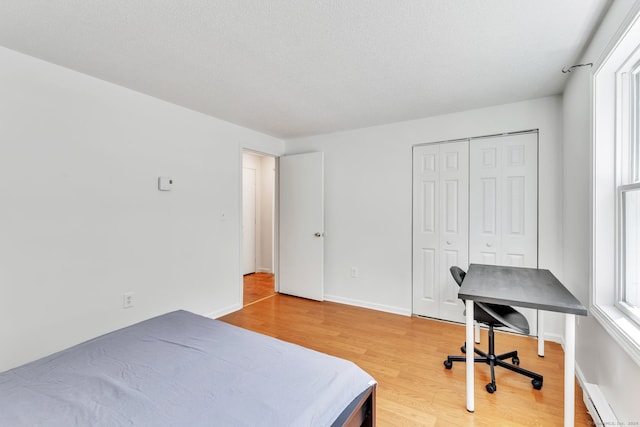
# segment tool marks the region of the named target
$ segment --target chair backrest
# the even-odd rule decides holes
[[[510,306],[495,304],[487,304],[479,302],[473,302],[476,308],[474,311],[474,317],[478,322],[485,323],[497,323],[503,325],[523,334],[529,334],[529,327],[525,317]],[[449,268],[452,276],[458,285],[461,286],[467,273],[458,266],[453,266]],[[524,323],[520,326],[516,325],[505,318],[513,313],[517,313],[519,318],[521,318],[519,323]]]
[[[466,274],[466,272],[459,267],[457,266],[454,266],[450,267],[450,272],[458,285],[461,286],[463,281]]]

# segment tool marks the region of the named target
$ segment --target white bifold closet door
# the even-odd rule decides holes
[[[413,310],[415,314],[464,323],[463,305],[456,295],[459,288],[450,275],[449,269],[453,264],[467,270],[470,263],[496,264],[512,266],[537,267],[538,206],[537,171],[537,132],[531,132],[414,146],[413,155]],[[519,308],[528,319],[532,336],[537,334],[537,315],[535,310]]]
[[[414,147],[413,161],[413,310],[415,314],[455,321],[464,322],[464,307],[457,295],[459,287],[453,279],[449,271],[450,266],[458,265],[465,269],[468,265],[468,199],[469,147],[468,140],[454,142],[431,144]]]
[[[534,268],[538,267],[538,154],[538,132],[527,133],[472,139],[470,145],[470,189],[469,262],[473,263]],[[528,318],[531,335],[537,335],[537,311],[532,309],[517,308]]]

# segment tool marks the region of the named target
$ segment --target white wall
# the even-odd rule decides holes
[[[582,301],[587,304],[590,295],[589,274],[591,270],[591,258],[589,236],[591,228],[590,212],[591,148],[591,74],[588,69],[579,69],[572,73],[563,98],[564,134],[564,173],[563,177],[564,193],[564,284]],[[576,334],[576,366],[585,381],[598,384],[621,423],[640,421],[640,409],[638,402],[637,386],[640,382],[640,368],[610,336],[593,317],[578,318]],[[596,62],[634,3],[630,0],[613,2],[610,11],[580,62]]]
[[[346,132],[297,139],[285,141],[287,154],[322,150],[325,154],[325,289],[327,299],[404,314],[411,314],[412,159],[412,145],[423,143],[538,128],[540,140],[539,265],[562,277],[561,223],[562,219],[562,188],[558,183],[562,178],[561,144],[562,130],[560,97],[550,97],[529,101]],[[547,329],[551,339],[559,340],[563,330],[561,317],[548,314]],[[350,278],[350,266],[359,267],[359,278]]]
[[[274,273],[274,222],[275,180],[275,158],[273,157],[246,151],[243,154],[243,167],[249,168],[255,170],[256,182],[256,243],[256,272]]]
[[[275,167],[275,158],[270,156],[261,156],[261,174],[259,179],[260,191],[260,200],[259,202],[261,207],[260,224],[261,235],[260,240],[258,263],[258,271],[268,273],[274,273],[274,237],[275,193],[275,176],[276,172]]]
[[[0,191],[1,199],[0,219],[0,371],[114,329],[170,310],[181,309],[216,316],[242,307],[240,263],[241,146],[280,155],[284,147],[281,141],[0,47]],[[172,192],[157,191],[157,176],[170,176],[176,181]],[[134,292],[135,307],[124,310],[122,306],[123,292]]]

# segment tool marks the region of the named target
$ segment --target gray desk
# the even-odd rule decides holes
[[[575,315],[587,316],[587,310],[562,284],[549,270],[540,269],[471,264],[458,293],[459,298],[466,300],[466,348],[474,348],[473,337],[473,301],[516,306],[565,313],[564,426],[573,426],[574,420],[575,339]],[[473,352],[466,352],[467,411],[474,412],[474,356]]]

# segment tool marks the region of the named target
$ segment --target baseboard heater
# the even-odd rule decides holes
[[[596,426],[600,426],[619,425],[616,417],[601,390],[597,384],[589,383],[585,383],[583,389],[583,399],[586,407],[590,415],[591,415]]]

